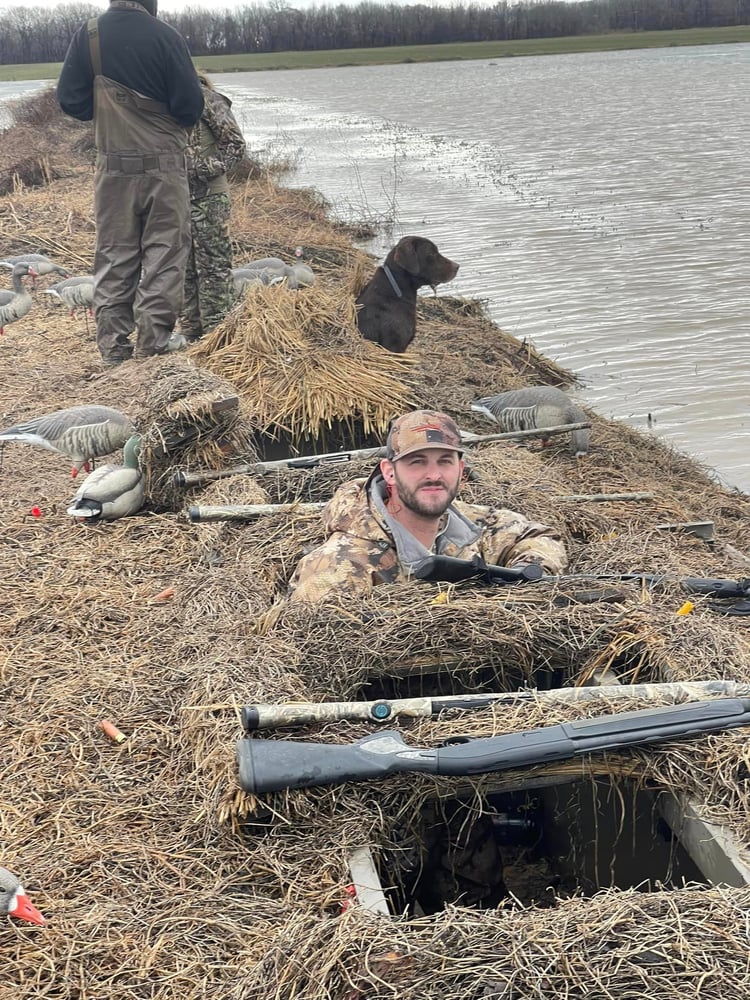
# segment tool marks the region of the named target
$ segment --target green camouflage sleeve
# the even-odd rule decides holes
[[[244,138],[227,100],[220,95],[210,90],[204,90],[205,101],[204,110],[200,123],[191,131],[188,144],[189,152],[188,159],[191,178],[197,181],[207,181],[220,176],[246,156],[246,146]],[[216,154],[211,156],[205,155],[201,150],[200,128],[208,128],[214,137]]]

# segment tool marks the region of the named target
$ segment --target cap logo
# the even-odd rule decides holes
[[[415,433],[426,432],[426,440],[431,442],[442,441],[444,438],[443,430],[439,424],[430,424],[428,423],[412,428]]]

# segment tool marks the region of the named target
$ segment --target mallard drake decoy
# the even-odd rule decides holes
[[[0,449],[7,442],[14,441],[36,445],[68,456],[73,460],[72,477],[76,477],[81,468],[89,472],[91,462],[96,458],[109,454],[122,447],[135,430],[133,422],[125,415],[111,407],[96,405],[82,405],[59,410],[30,420],[0,432]]]
[[[73,504],[67,511],[68,515],[92,524],[102,520],[111,521],[137,513],[142,507],[145,496],[145,485],[139,463],[141,437],[133,434],[125,444],[123,451],[123,465],[106,464],[88,475],[76,493]]]
[[[91,313],[94,296],[94,276],[89,274],[84,276],[70,277],[44,289],[44,293],[55,297],[61,301],[68,307],[70,317],[74,315],[75,308],[80,307],[85,308]]]
[[[528,388],[506,391],[490,397],[481,398],[471,405],[472,410],[482,413],[497,423],[506,431],[539,429],[573,423],[585,422],[587,418],[582,409],[571,401],[563,391],[551,386],[536,386]],[[588,428],[571,432],[571,450],[577,458],[588,453],[590,433]],[[548,439],[542,439],[544,445]]]
[[[0,334],[4,333],[4,327],[26,315],[31,308],[33,301],[30,293],[25,289],[22,278],[28,274],[33,278],[37,273],[30,265],[19,263],[14,266],[12,272],[12,279],[13,291],[7,290],[0,290]]]
[[[28,898],[19,879],[5,868],[0,867],[0,914],[7,914],[20,920],[40,925],[45,924],[45,919]]]
[[[0,265],[11,269],[18,264],[27,264],[32,267],[35,273],[34,277],[51,273],[56,272],[60,274],[64,277],[68,277],[70,272],[62,266],[56,264],[46,256],[38,253],[29,253],[0,259]]]

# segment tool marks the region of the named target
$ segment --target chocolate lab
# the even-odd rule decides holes
[[[406,236],[389,252],[384,262],[357,298],[357,325],[363,337],[380,345],[391,352],[403,353],[415,336],[417,289],[425,285],[433,286],[452,280],[458,271],[459,265],[441,255],[434,243],[424,237]]]

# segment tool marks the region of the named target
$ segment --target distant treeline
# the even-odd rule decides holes
[[[193,56],[362,48],[558,37],[630,31],[652,31],[733,26],[750,23],[750,0],[581,0],[572,3],[559,0],[528,0],[516,3],[498,2],[492,8],[460,3],[447,7],[418,4],[404,6],[365,2],[351,6],[326,4],[301,11],[279,0],[264,4],[212,9],[189,5],[182,13],[160,15],[186,38]],[[71,35],[85,20],[102,12],[102,8],[86,3],[64,3],[50,10],[33,6],[0,10],[0,65],[59,62],[64,58]]]

